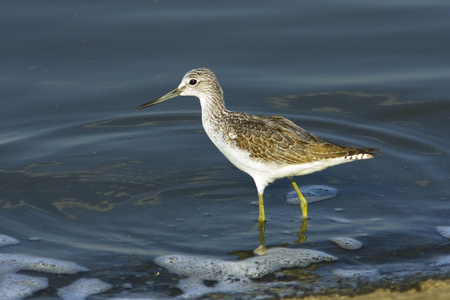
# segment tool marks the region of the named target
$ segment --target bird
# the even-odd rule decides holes
[[[263,197],[265,188],[276,179],[287,177],[298,194],[303,220],[308,218],[307,203],[293,177],[304,175],[323,170],[328,167],[353,161],[372,158],[374,153],[379,148],[359,148],[342,146],[316,136],[303,129],[284,117],[276,116],[261,116],[240,112],[234,112],[226,109],[223,91],[214,73],[206,68],[198,68],[190,71],[185,74],[177,88],[154,100],[138,106],[140,110],[179,96],[194,96],[200,100],[202,124],[205,132],[214,144],[232,164],[252,177],[255,183],[258,195],[259,216],[257,221],[261,224],[266,222]]]

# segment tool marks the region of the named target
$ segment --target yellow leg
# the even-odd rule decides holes
[[[300,206],[302,211],[302,215],[306,220],[307,216],[307,208],[308,204],[306,200],[302,194],[300,190],[292,177],[288,177],[297,193],[300,200]]]
[[[258,193],[259,201],[259,215],[258,222],[260,223],[264,223],[266,221],[265,216],[264,208],[263,195]]]

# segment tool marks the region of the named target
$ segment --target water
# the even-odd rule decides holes
[[[294,296],[301,290],[308,294],[349,290],[339,283],[340,270],[373,270],[385,280],[403,287],[428,278],[449,278],[448,265],[434,267],[439,258],[448,254],[448,240],[438,233],[436,226],[450,226],[448,149],[450,56],[449,6],[446,1],[287,1],[282,4],[267,1],[187,2],[136,1],[118,2],[4,1],[1,5],[2,35],[1,52],[0,169],[0,233],[17,238],[20,244],[1,248],[1,253],[24,254],[75,262],[92,270],[77,277],[39,274],[50,279],[48,288],[34,294],[35,299],[57,298],[55,289],[69,285],[81,277],[97,278],[114,286],[104,297],[163,296],[180,294],[172,275],[152,263],[156,257],[168,254],[192,255],[234,261],[251,256],[260,243],[259,230],[254,228],[258,214],[256,190],[252,179],[232,166],[209,141],[201,126],[198,99],[183,97],[140,111],[136,107],[175,88],[187,70],[206,66],[215,72],[223,88],[228,109],[256,114],[285,116],[314,134],[341,144],[382,148],[375,159],[339,166],[296,179],[299,186],[322,184],[338,189],[337,197],[309,205],[308,231],[301,232],[300,209],[284,202],[291,187],[288,180],[278,180],[266,189],[265,199],[267,223],[264,239],[266,245],[326,251],[340,260],[312,269],[286,270],[284,280],[301,283],[298,288],[284,290]],[[363,248],[353,251],[341,249],[329,240],[338,236],[361,240]],[[364,292],[383,285],[383,280],[362,280],[350,288],[354,292]],[[272,274],[259,280],[270,284],[281,279]],[[351,222],[335,222],[340,218]]]

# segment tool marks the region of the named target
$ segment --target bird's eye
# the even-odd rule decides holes
[[[189,84],[193,86],[197,84],[197,80],[193,79],[192,78],[189,82]]]

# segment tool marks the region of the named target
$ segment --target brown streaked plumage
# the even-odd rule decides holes
[[[292,176],[303,175],[322,170],[328,167],[356,160],[372,158],[372,153],[379,149],[373,148],[356,148],[337,145],[315,136],[301,128],[289,120],[278,116],[259,116],[229,111],[225,107],[222,90],[215,76],[210,70],[202,68],[189,71],[183,78],[179,86],[174,90],[159,98],[139,106],[140,109],[154,105],[178,96],[195,96],[199,98],[202,110],[202,124],[208,136],[216,146],[236,167],[249,174],[254,180],[258,191],[259,201],[259,223],[265,222],[265,216],[263,200],[263,193],[266,186],[278,178],[288,177],[296,190],[300,199],[304,219],[307,219],[307,203],[294,181]]]

